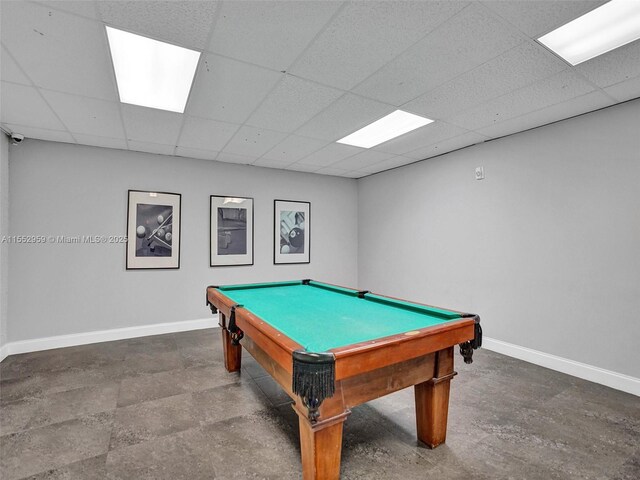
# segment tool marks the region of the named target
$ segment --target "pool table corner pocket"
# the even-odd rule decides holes
[[[293,393],[300,397],[304,405],[308,410],[308,417],[311,423],[316,423],[319,416],[319,408],[324,400],[333,396],[335,392],[335,355],[329,352],[315,353],[300,349],[294,351],[292,355],[293,363],[292,388]]]
[[[473,318],[475,322],[474,327],[474,338],[459,345],[460,353],[463,357],[465,363],[470,364],[473,362],[473,352],[482,346],[482,329],[480,323],[480,316],[473,314],[464,314],[462,318]]]

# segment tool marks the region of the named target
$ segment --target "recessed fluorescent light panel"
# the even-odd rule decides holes
[[[186,105],[200,55],[198,52],[106,26],[121,102],[141,106],[183,113]]]
[[[640,0],[612,0],[611,1],[589,12],[545,35],[537,39],[543,44],[574,66],[640,38]]]
[[[406,112],[397,109],[396,111],[337,141],[339,143],[365,148],[370,148],[423,126],[433,122],[433,120]]]

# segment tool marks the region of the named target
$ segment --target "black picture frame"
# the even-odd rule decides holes
[[[303,201],[274,199],[274,227],[273,240],[274,264],[278,265],[287,264],[310,264],[311,236],[311,202]]]
[[[210,195],[209,207],[209,267],[254,266],[254,198],[224,195]],[[234,243],[234,233],[241,230],[242,225],[230,225],[226,233],[230,240],[221,248],[220,221],[218,217],[220,210],[226,203],[228,209],[241,209],[245,210],[244,228],[245,236],[238,235],[235,242],[241,246],[244,240],[245,251],[236,253],[231,252],[220,254],[220,250]],[[235,221],[243,223],[240,218]],[[217,209],[214,216],[214,208]]]
[[[129,189],[128,193],[127,208],[127,227],[126,260],[125,264],[126,270],[174,270],[180,268],[181,232],[181,194],[172,192],[152,191]],[[170,213],[160,223],[159,216],[155,212],[169,209]],[[146,213],[141,212],[139,205],[150,207]],[[156,215],[157,228],[153,223],[153,215]],[[140,236],[143,227],[145,233]]]

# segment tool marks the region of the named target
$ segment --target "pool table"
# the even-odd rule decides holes
[[[240,370],[243,346],[280,385],[294,401],[293,407],[299,417],[299,424],[303,479],[339,479],[343,424],[352,407],[414,385],[418,439],[432,449],[445,441],[447,421],[450,381],[454,376],[454,347],[458,345],[466,363],[471,363],[473,350],[481,346],[482,334],[478,316],[310,280],[296,281],[207,287],[206,298],[213,314],[219,313],[225,368],[231,372]]]

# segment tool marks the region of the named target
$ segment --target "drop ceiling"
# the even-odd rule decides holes
[[[573,67],[538,44],[534,39],[606,2],[600,1],[390,1],[386,2],[278,1],[48,1],[38,2],[1,1],[1,123],[4,130],[39,139],[357,178],[608,106],[640,96],[640,40]],[[184,115],[123,104],[119,100],[104,25],[111,26],[203,52]],[[430,124],[369,150],[335,143],[339,139],[396,110],[400,109],[436,120]]]

